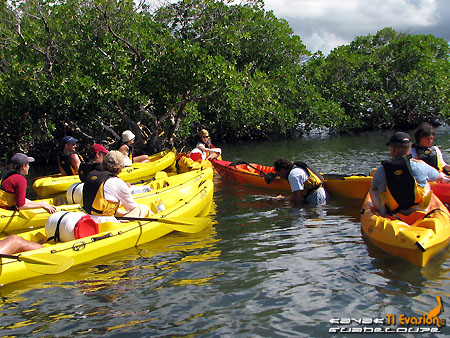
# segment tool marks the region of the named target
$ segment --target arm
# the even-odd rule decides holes
[[[130,156],[129,155],[129,149],[127,145],[125,144],[124,144],[117,150],[120,152],[126,157]]]
[[[450,177],[441,172],[438,175],[438,179],[435,181],[440,182],[448,184],[450,183]]]
[[[23,206],[18,207],[19,210],[24,210],[31,209],[44,208],[48,213],[52,214],[56,212],[56,208],[48,203],[44,201],[32,201],[28,199],[25,199],[25,204],[21,205]]]
[[[221,149],[219,148],[207,148],[202,144],[197,147],[204,152],[209,153],[217,154],[220,155],[221,153]]]
[[[449,172],[450,172],[450,164],[447,164],[444,160],[442,152],[439,147],[435,146],[435,149],[439,159],[439,161],[443,167],[443,170]]]
[[[296,206],[300,206],[304,204],[304,199],[302,195],[300,190],[298,190],[293,192],[292,201],[293,205]]]
[[[372,209],[372,211],[377,212],[382,216],[385,215],[387,215],[387,211],[385,207],[383,206],[380,192],[375,190],[371,187],[369,191],[371,199],[372,199],[373,206],[375,210]]]
[[[120,188],[118,191],[118,197],[121,203],[128,212],[132,210],[138,206],[138,204],[134,199],[132,195],[131,189],[127,184],[127,183],[121,180],[122,182],[118,183],[120,184]]]

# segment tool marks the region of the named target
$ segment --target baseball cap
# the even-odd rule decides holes
[[[32,157],[30,157],[22,153],[15,153],[10,160],[10,163],[16,165],[24,165],[31,162],[33,162],[36,160]]]
[[[105,155],[104,163],[106,163],[106,165],[111,167],[116,168],[124,167],[124,157],[122,153],[116,150],[111,150],[113,151],[108,152],[106,156]]]
[[[127,142],[135,138],[135,135],[129,130],[125,130],[122,134],[122,140],[123,142]]]
[[[75,137],[70,136],[66,136],[62,139],[63,143],[77,143],[78,141],[78,139],[73,138]]]
[[[406,144],[411,143],[411,139],[410,135],[404,132],[396,132],[390,137],[389,142],[385,145],[398,144]]]
[[[100,152],[107,154],[108,154],[108,151],[103,145],[99,144],[93,144],[90,149],[91,151],[91,152],[95,153]]]

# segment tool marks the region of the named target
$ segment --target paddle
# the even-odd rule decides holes
[[[208,217],[186,217],[160,218],[154,218],[150,217],[144,218],[137,217],[117,216],[116,219],[121,220],[126,220],[149,221],[157,221],[165,224],[170,229],[182,232],[189,233],[195,233],[199,232],[209,225],[212,220]]]
[[[73,257],[69,257],[48,253],[38,253],[28,256],[16,255],[0,254],[0,257],[14,259],[24,262],[26,267],[31,271],[42,274],[56,274],[64,271],[68,269],[73,265],[74,261]]]

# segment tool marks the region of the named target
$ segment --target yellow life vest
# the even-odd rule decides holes
[[[106,200],[104,196],[104,185],[107,180],[114,176],[106,171],[92,171],[87,177],[83,187],[83,197],[82,208],[88,213],[92,215],[111,216],[115,215],[115,213],[120,206],[120,202],[114,202]]]
[[[3,191],[5,190],[0,190],[0,207],[11,207],[15,205],[16,205],[16,203],[15,194],[10,193]]]
[[[310,167],[305,163],[301,161],[297,161],[293,163],[294,165],[303,169],[307,171],[309,175],[308,179],[304,182],[304,188],[301,192],[300,190],[301,195],[305,198],[310,194],[317,190],[318,189],[322,186],[324,181],[322,176],[314,169]]]
[[[318,189],[322,186],[322,180],[314,173],[308,168],[306,169],[309,175],[308,179],[304,182],[304,190],[301,191],[302,196],[306,197],[310,194]]]

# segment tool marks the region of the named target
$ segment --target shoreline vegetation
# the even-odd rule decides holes
[[[397,32],[387,27],[371,35],[356,37],[350,44],[337,47],[327,55],[309,52],[299,36],[294,35],[287,22],[264,10],[262,1],[246,0],[235,6],[224,0],[188,0],[172,3],[165,1],[133,1],[69,0],[57,1],[31,0],[12,0],[0,3],[0,111],[3,123],[0,139],[0,162],[5,162],[13,153],[21,151],[35,157],[40,164],[54,164],[60,139],[66,134],[80,139],[80,148],[86,148],[93,143],[114,144],[123,130],[130,129],[136,136],[137,149],[148,155],[174,146],[178,149],[190,149],[198,129],[207,128],[217,143],[232,143],[250,140],[265,140],[290,138],[307,134],[312,130],[326,130],[330,133],[358,133],[363,131],[383,129],[408,130],[426,121],[438,127],[448,121],[450,114],[450,48],[447,41],[430,35],[413,35]]]

